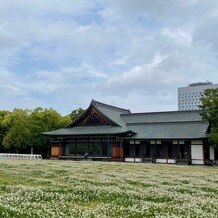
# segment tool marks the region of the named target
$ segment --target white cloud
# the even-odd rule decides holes
[[[164,29],[162,32],[163,35],[171,40],[175,41],[175,43],[177,43],[181,45],[182,46],[190,46],[192,42],[192,36],[191,34],[179,29],[174,30]]]
[[[6,69],[0,67],[0,77],[3,81],[4,78],[7,78],[11,76],[12,75],[11,72]]]
[[[119,75],[115,75],[106,81],[98,90],[103,90],[103,92],[107,92],[109,94],[118,95],[127,95],[133,92],[138,92],[138,94],[145,92],[151,95],[158,92],[158,87],[162,87],[162,89],[166,89],[173,90],[170,88],[175,88],[175,85],[171,86],[173,84],[177,84],[183,79],[183,75],[177,74],[168,76],[169,72],[165,71],[162,67],[163,62],[166,61],[164,57],[156,56],[150,63],[146,63],[141,65],[137,65],[128,71],[120,74]]]
[[[136,110],[155,110],[176,109],[176,91],[178,86],[183,86],[193,82],[210,80],[217,83],[218,52],[218,32],[217,28],[218,20],[218,2],[214,0],[170,0],[166,1],[156,0],[112,0],[108,1],[102,0],[89,1],[47,0],[42,1],[34,0],[18,0],[10,1],[2,0],[0,6],[0,82],[1,102],[3,108],[32,105],[43,106],[51,106],[59,109],[65,113],[73,108],[86,106],[92,98],[115,104],[122,107],[131,107]]]

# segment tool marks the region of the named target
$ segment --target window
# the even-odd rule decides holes
[[[97,155],[95,156],[100,156],[101,150],[101,144],[99,143],[90,143],[89,147],[90,155],[95,155],[93,156]]]
[[[87,122],[87,124],[97,124],[101,123],[100,119],[93,113],[88,117]]]

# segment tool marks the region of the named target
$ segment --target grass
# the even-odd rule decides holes
[[[218,217],[217,213],[218,209],[218,167],[192,166],[161,165],[151,164],[131,164],[127,163],[80,161],[82,162],[40,160],[36,161],[30,160],[18,160],[0,159],[0,217],[86,217],[167,217]]]

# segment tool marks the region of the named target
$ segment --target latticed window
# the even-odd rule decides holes
[[[87,120],[87,124],[98,124],[102,123],[99,117],[98,117],[93,113],[91,114],[90,115]]]

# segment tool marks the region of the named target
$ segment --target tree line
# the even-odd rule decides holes
[[[49,146],[49,138],[42,135],[41,133],[58,129],[67,126],[71,122],[81,115],[85,111],[81,108],[72,111],[69,115],[63,116],[54,109],[44,109],[40,107],[33,110],[23,109],[14,109],[12,112],[8,111],[0,111],[0,152],[13,152],[20,153],[24,152],[33,153],[38,153],[43,155],[43,157],[48,156]],[[202,110],[201,114],[203,120],[207,120],[210,124],[208,135],[209,141],[218,148],[218,89],[209,89],[204,92],[201,99],[202,104],[200,108]]]
[[[68,116],[63,116],[54,109],[44,109],[40,107],[33,110],[23,109],[14,109],[12,112],[8,111],[0,111],[0,148],[1,152],[22,153],[37,153],[42,154],[44,158],[48,155],[49,149],[49,138],[42,135],[41,133],[58,129],[66,126],[75,119],[82,114],[84,110],[80,108],[71,112]]]
[[[215,145],[218,151],[218,88],[215,89],[211,89],[205,90],[204,94],[202,95],[201,100],[202,105],[200,107],[202,111],[201,115],[202,115],[203,120],[207,120],[210,124],[209,131],[207,135],[211,144]]]

